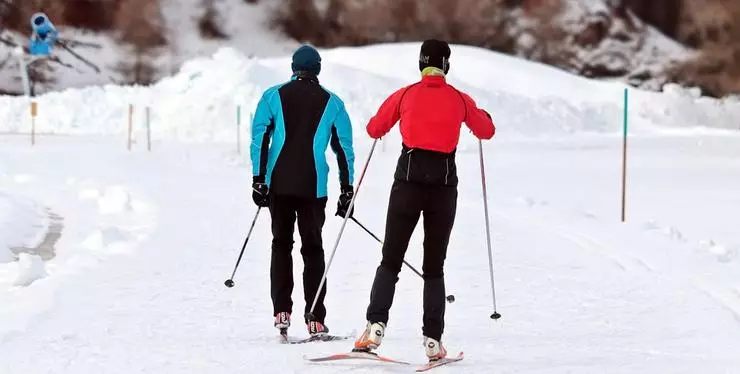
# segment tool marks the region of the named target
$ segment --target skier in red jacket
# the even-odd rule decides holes
[[[400,120],[400,130],[403,141],[402,151],[397,164],[390,196],[382,254],[382,260],[376,272],[366,315],[367,323],[365,331],[354,343],[355,351],[371,351],[381,344],[395,292],[395,287],[409,241],[422,212],[424,216],[423,301],[423,330],[425,350],[430,362],[447,356],[441,341],[444,325],[445,303],[445,290],[443,270],[449,239],[456,213],[458,177],[456,172],[455,155],[462,123],[466,124],[479,139],[491,139],[496,131],[491,117],[485,110],[479,109],[471,98],[446,82],[451,51],[446,41],[428,40],[421,45],[419,65],[422,77],[419,82],[400,89],[387,98],[367,126],[367,133],[374,139],[382,137]]]

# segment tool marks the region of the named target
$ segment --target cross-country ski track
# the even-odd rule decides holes
[[[659,106],[701,111],[705,108],[666,94],[635,93],[635,108],[656,94],[653,107],[634,110],[635,132],[630,139],[627,222],[620,222],[621,140],[619,135],[621,88],[611,83],[587,81],[487,52],[462,49],[455,57],[471,65],[474,57],[505,70],[522,83],[521,69],[539,72],[528,96],[504,83],[478,92],[499,127],[497,137],[484,145],[492,233],[497,307],[503,318],[493,322],[477,144],[467,131],[457,157],[460,179],[458,212],[445,267],[446,291],[457,299],[448,305],[444,341],[451,355],[464,350],[466,359],[432,370],[441,373],[740,373],[740,234],[735,227],[740,220],[740,134],[727,131],[675,127],[650,110]],[[245,103],[251,101],[253,92],[285,77],[285,60],[246,61],[222,52],[219,58],[196,61],[172,80],[133,93],[160,96],[170,119],[156,115],[153,148],[149,153],[139,131],[132,151],[126,150],[124,109],[102,113],[115,95],[128,95],[129,89],[110,87],[103,98],[75,90],[40,98],[57,111],[72,110],[78,119],[39,120],[59,132],[41,137],[33,148],[23,135],[0,135],[1,245],[33,248],[50,222],[30,206],[47,207],[64,219],[64,230],[55,245],[55,256],[45,261],[20,260],[0,252],[0,374],[66,373],[407,373],[411,367],[366,361],[310,363],[302,358],[349,351],[352,341],[281,345],[273,325],[269,288],[270,215],[262,211],[231,288],[225,287],[256,209],[251,199],[251,176],[246,143],[238,154],[233,140],[233,104],[211,107],[212,127],[197,119],[206,112],[196,101],[213,85],[224,98],[232,91],[219,85],[217,66],[265,72],[235,77]],[[372,279],[381,256],[378,242],[349,221],[328,276],[327,325],[337,335],[362,330]],[[326,51],[325,84],[345,97],[353,115],[358,171],[372,144],[363,131],[367,118],[391,87],[416,79],[412,66],[391,76],[374,66],[342,70],[345,62],[361,58],[365,48]],[[424,361],[421,333],[422,279],[403,267],[381,354],[413,363]],[[388,195],[400,146],[396,132],[379,144],[358,194],[355,218],[382,238]],[[291,336],[304,337],[300,242],[297,234],[294,252],[294,317]],[[324,241],[327,259],[342,222],[334,213],[339,186],[331,178]],[[571,84],[595,95],[590,104],[584,97],[542,99],[552,84]],[[422,236],[417,229],[405,260],[420,268]],[[20,118],[22,105],[3,97],[2,118]],[[413,55],[416,46],[376,46],[381,53]],[[95,117],[76,106],[83,100],[98,100],[101,108]],[[475,69],[454,72],[457,81],[475,83]],[[595,132],[578,126],[613,123]],[[356,76],[351,84],[340,76],[349,71]]]

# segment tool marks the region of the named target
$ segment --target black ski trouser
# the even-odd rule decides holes
[[[423,267],[424,286],[423,295],[423,335],[440,341],[444,328],[445,302],[445,289],[443,269],[450,235],[456,214],[457,190],[456,186],[426,185],[396,180],[391,191],[386,223],[385,238],[382,251],[382,261],[376,272],[366,316],[369,322],[382,322],[387,324],[399,274],[410,239],[422,213],[423,215],[424,241]]]
[[[269,208],[271,213],[273,238],[270,271],[271,291],[274,313],[285,312],[292,313],[293,269],[292,251],[294,242],[293,238],[296,219],[302,244],[300,252],[304,263],[303,282],[305,305],[305,313],[309,313],[325,268],[324,253],[322,239],[322,231],[325,219],[326,198],[304,198],[289,196],[271,195]],[[326,293],[326,283],[325,283],[314,310],[316,321],[324,323],[326,312],[324,301]]]

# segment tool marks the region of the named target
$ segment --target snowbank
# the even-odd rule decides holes
[[[14,261],[15,257],[11,251],[11,248],[22,247],[32,247],[38,244],[42,240],[45,230],[48,225],[47,219],[41,208],[31,201],[0,192],[0,264],[7,263]]]
[[[14,283],[15,286],[29,286],[34,282],[48,276],[44,263],[41,257],[37,255],[32,255],[24,253],[21,253],[19,257],[19,269],[17,277]]]
[[[108,86],[69,90],[40,96],[36,131],[60,134],[126,134],[127,128],[128,104],[134,104],[134,135],[140,139],[145,135],[144,106],[151,106],[151,135],[156,139],[172,139],[192,141],[233,141],[236,136],[237,105],[242,106],[242,126],[247,133],[249,116],[264,89],[288,79],[290,75],[289,58],[248,58],[234,49],[223,48],[210,57],[188,61],[177,74],[149,87]],[[583,132],[616,133],[621,130],[624,84],[590,80],[548,66],[472,47],[454,46],[450,81],[461,89],[469,91],[479,104],[491,112],[499,126],[499,133],[515,136],[557,136]],[[357,127],[364,125],[386,96],[401,86],[418,80],[416,61],[418,44],[410,43],[323,51],[324,65],[320,78],[323,84],[343,98]],[[672,88],[666,94],[634,90],[630,100],[632,129],[637,132],[703,128],[736,129],[740,119],[740,101],[701,98]],[[30,128],[28,98],[0,97],[0,132],[27,132]],[[364,131],[355,131],[356,136],[366,139]]]

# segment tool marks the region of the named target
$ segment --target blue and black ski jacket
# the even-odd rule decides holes
[[[252,124],[251,158],[254,180],[266,183],[272,194],[320,198],[326,197],[329,168],[326,158],[326,149],[330,145],[337,157],[340,186],[344,189],[354,185],[354,158],[351,122],[341,99],[321,86],[315,76],[305,75],[294,75],[290,81],[267,89],[259,101]]]

